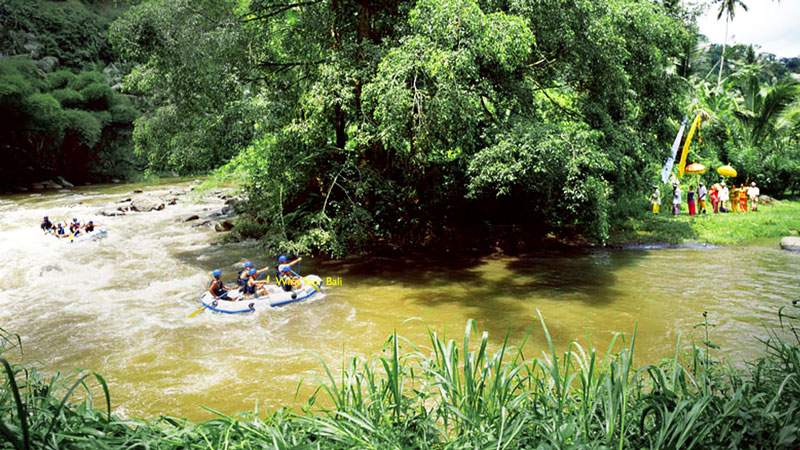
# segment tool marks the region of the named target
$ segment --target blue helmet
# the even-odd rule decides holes
[[[77,222],[77,218],[73,218],[72,220],[73,222]]]
[[[249,270],[248,274],[251,275],[255,275],[257,272],[258,271],[254,268],[253,268]]]
[[[89,224],[93,224],[93,221],[90,220],[88,223]]]
[[[222,272],[223,271],[219,269],[212,271],[212,274],[214,277],[221,276]]]
[[[244,268],[248,268],[253,266],[252,262],[245,262],[244,264]]]
[[[43,218],[44,220],[48,220],[48,216],[45,215]]]
[[[60,228],[63,227],[62,223],[60,222],[58,222],[56,226]]]
[[[282,268],[281,273],[286,272],[291,270],[291,268],[287,265]]]
[[[283,262],[287,261],[287,257],[286,255],[282,255],[278,257],[278,262]]]

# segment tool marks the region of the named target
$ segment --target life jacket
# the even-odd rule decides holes
[[[41,228],[44,230],[48,230],[52,228],[53,228],[53,223],[48,220],[46,220],[41,223]]]
[[[243,286],[245,295],[246,294],[255,294],[256,287],[255,285],[251,285],[247,282],[245,282],[244,286]]]
[[[57,229],[56,230],[56,234],[63,235],[65,235],[66,234],[64,228],[59,228]]]
[[[87,225],[85,229],[88,232],[93,232],[94,228],[94,225]]]
[[[216,280],[217,284],[216,286],[213,290],[214,295],[218,297],[224,294],[225,292],[225,288],[224,284],[222,280],[212,279],[212,280],[209,285],[210,288],[214,283]]]
[[[241,275],[245,270],[244,269],[237,272],[237,284],[241,287],[245,287],[247,284],[247,278],[242,278]]]

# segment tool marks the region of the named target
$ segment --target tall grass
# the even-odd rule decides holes
[[[112,414],[110,396],[104,379],[96,374],[57,374],[46,378],[31,364],[12,365],[3,359],[5,378],[0,398],[0,432],[5,439],[0,448],[81,448],[238,449],[261,448],[290,449],[402,449],[583,449],[800,448],[800,307],[795,303],[778,311],[776,323],[765,325],[769,338],[758,341],[764,354],[740,368],[719,360],[707,318],[697,326],[703,334],[699,342],[690,341],[688,353],[679,338],[673,356],[659,364],[635,367],[635,330],[629,341],[618,336],[603,353],[574,343],[561,352],[555,348],[543,318],[539,319],[548,350],[538,357],[524,354],[525,340],[514,347],[506,339],[492,352],[487,333],[479,333],[475,321],[469,320],[461,343],[431,331],[428,346],[417,346],[394,333],[386,342],[384,354],[373,358],[354,357],[345,361],[341,371],[334,374],[320,357],[325,376],[303,412],[294,414],[282,409],[266,414],[257,410],[234,417],[217,412],[216,419],[195,423],[164,416],[149,420],[124,420]],[[17,351],[20,341],[5,333],[0,341],[1,351]],[[87,399],[77,405],[68,401],[79,388]],[[319,408],[315,402],[319,395],[329,396],[331,407]],[[94,391],[104,396],[101,408],[94,407]]]

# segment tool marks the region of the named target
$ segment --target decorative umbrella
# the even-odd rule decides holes
[[[687,166],[686,165],[685,172],[688,173],[697,174],[704,173],[706,170],[705,166],[701,164],[697,163],[693,163]]]
[[[721,175],[727,177],[736,177],[737,175],[737,171],[729,165],[725,165],[717,169],[717,172]]]

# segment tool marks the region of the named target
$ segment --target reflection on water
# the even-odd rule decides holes
[[[199,404],[229,413],[252,409],[257,400],[261,409],[301,403],[313,392],[313,378],[322,374],[315,352],[336,368],[344,355],[376,355],[394,329],[421,346],[427,343],[427,326],[460,337],[467,319],[473,317],[497,345],[509,330],[514,341],[532,330],[530,355],[544,347],[536,310],[541,311],[558,346],[577,339],[604,348],[615,333],[630,333],[638,321],[637,356],[641,365],[670,355],[679,332],[689,333],[708,310],[717,341],[745,356],[753,346],[752,336],[763,335],[761,320],[771,318],[779,306],[800,295],[800,255],[781,251],[772,239],[734,247],[548,251],[516,257],[409,259],[378,258],[316,263],[305,257],[300,272],[341,278],[343,283],[319,299],[247,315],[226,316],[204,312],[190,319],[186,316],[199,307],[196,299],[207,284],[210,270],[223,268],[225,280],[232,280],[243,262],[251,259],[260,267],[275,260],[254,243],[211,246],[220,235],[205,227],[195,228],[179,219],[194,214],[206,216],[224,204],[212,196],[202,203],[180,202],[161,211],[114,217],[93,216],[98,209],[130,197],[131,186],[87,187],[70,192],[0,198],[0,276],[5,282],[0,291],[0,327],[22,334],[26,359],[36,359],[53,369],[85,368],[102,373],[109,380],[115,412],[132,416],[152,416],[162,413],[198,419],[211,417]],[[41,235],[37,225],[44,213],[62,220],[76,216],[114,227],[106,240],[72,246]],[[169,190],[186,189],[190,181],[175,185],[145,186],[145,190],[169,197]]]

